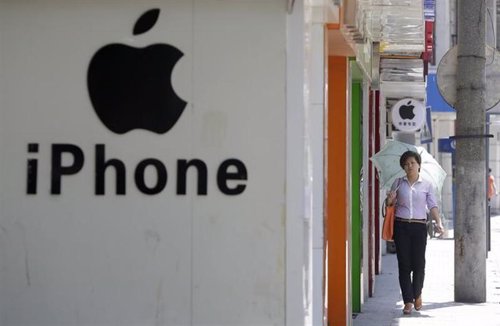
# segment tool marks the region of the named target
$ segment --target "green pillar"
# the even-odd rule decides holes
[[[362,248],[362,221],[361,196],[361,177],[362,161],[363,157],[362,152],[362,82],[358,80],[353,80],[351,87],[351,176],[352,194],[351,198],[352,226],[352,240],[351,244],[352,252],[352,306],[353,312],[361,312],[361,294]]]

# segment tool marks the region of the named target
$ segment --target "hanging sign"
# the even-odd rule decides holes
[[[426,110],[424,105],[421,101],[411,98],[404,98],[399,101],[392,107],[391,111],[392,123],[394,127],[401,131],[408,132],[413,132],[418,130],[424,125],[426,117]]]

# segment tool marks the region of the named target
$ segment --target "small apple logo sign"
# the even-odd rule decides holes
[[[180,117],[187,103],[175,94],[171,81],[171,77],[174,66],[183,55],[181,51],[175,47],[168,44],[153,44],[143,48],[135,48],[127,45],[114,43],[106,45],[98,50],[91,59],[88,70],[87,79],[89,95],[94,109],[99,118],[108,129],[118,134],[122,134],[134,129],[143,129],[160,134],[166,133],[173,127]],[[160,13],[160,9],[151,9],[143,14],[137,21],[133,30],[133,35],[139,35],[151,29],[156,22]]]
[[[427,110],[423,102],[412,98],[405,98],[400,100],[393,105],[391,109],[391,113],[392,123],[398,130],[405,132],[413,132],[418,130],[423,127],[426,121],[426,115]]]
[[[399,109],[399,113],[402,119],[406,119],[411,120],[415,117],[413,110],[415,106],[410,104],[413,101],[409,100],[405,105],[401,105]]]

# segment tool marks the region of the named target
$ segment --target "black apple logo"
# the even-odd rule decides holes
[[[176,63],[184,55],[179,49],[167,44],[155,44],[142,48],[136,48],[122,44],[115,43],[107,45],[99,49],[90,61],[87,78],[89,96],[96,113],[104,125],[110,130],[118,134],[122,134],[134,129],[145,129],[160,134],[165,133],[172,128],[180,117],[187,103],[176,95],[171,82],[172,71]],[[150,30],[157,21],[160,9],[151,9],[143,14],[137,21],[134,27],[133,34],[138,35]]]
[[[414,111],[413,113],[414,105],[411,105],[411,101],[412,100],[408,101],[406,105],[404,105],[400,106],[399,113],[402,119],[407,119],[412,120],[415,116]]]

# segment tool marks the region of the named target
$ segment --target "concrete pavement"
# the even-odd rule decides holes
[[[482,304],[467,304],[454,302],[454,241],[450,239],[429,239],[426,254],[426,277],[422,296],[423,300],[423,307],[421,311],[415,311],[408,316],[402,314],[403,303],[401,297],[398,281],[397,263],[396,254],[387,254],[382,257],[382,273],[375,278],[375,292],[373,297],[367,299],[362,307],[362,312],[353,316],[353,326],[409,326],[413,325],[442,326],[452,325],[457,326],[485,325],[490,326],[500,326],[500,216],[493,216],[491,220],[492,237],[491,242],[491,250],[488,254],[487,265],[487,302]]]

